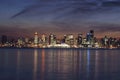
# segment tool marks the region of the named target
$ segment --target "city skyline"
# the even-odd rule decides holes
[[[59,37],[54,34],[49,34],[49,36],[47,36],[44,34],[43,33],[40,37],[39,34],[40,33],[36,32],[34,33],[34,37],[29,38],[27,37],[19,37],[19,38],[15,40],[14,38],[12,39],[7,39],[9,38],[5,35],[2,35],[0,38],[0,48],[8,47],[13,48],[102,48],[106,49],[107,48],[111,49],[116,48],[120,48],[120,38],[111,37],[105,36],[102,38],[96,38],[95,35],[94,30],[90,30],[87,34],[86,32],[86,36],[84,38],[82,34],[78,34],[76,38],[73,34],[63,34],[65,35],[61,38],[57,38]]]
[[[75,34],[81,33],[85,36],[87,31],[88,33],[90,29],[95,30],[96,37],[103,37],[106,35],[110,37],[119,37],[120,31],[120,1],[118,0],[59,0],[22,0],[18,1],[14,0],[1,0],[0,3],[0,35],[16,36],[25,36],[32,37],[34,32],[38,32],[39,34],[43,34],[43,33],[47,34],[47,35],[51,33],[56,34],[56,35],[61,37],[62,36],[65,34]]]

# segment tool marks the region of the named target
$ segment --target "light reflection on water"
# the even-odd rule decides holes
[[[119,64],[120,59],[120,55],[119,50],[93,50],[69,49],[0,49],[0,80],[120,80],[120,76],[119,78],[120,72],[120,62]]]
[[[20,51],[18,51],[17,54],[17,71],[16,69],[17,73],[16,72],[17,75],[17,80],[19,80],[19,76],[20,64]]]
[[[33,80],[36,80],[37,68],[38,63],[37,62],[38,54],[38,50],[34,50],[34,66],[33,64],[34,68],[33,75],[34,76]]]

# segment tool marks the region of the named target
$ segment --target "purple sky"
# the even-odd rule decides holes
[[[81,33],[85,34],[87,32],[91,29],[95,30],[96,36],[103,36],[104,34],[114,36],[120,37],[119,35],[120,33],[120,0],[0,0],[0,35],[4,35],[3,34],[11,36],[33,36],[33,35],[36,30],[40,34],[44,33],[48,34],[53,33],[58,35],[60,34],[61,35],[69,33],[78,34],[76,33]]]

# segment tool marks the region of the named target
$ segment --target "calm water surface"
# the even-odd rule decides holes
[[[86,49],[88,50],[74,49],[0,49],[0,80],[120,80],[120,50],[92,50]]]

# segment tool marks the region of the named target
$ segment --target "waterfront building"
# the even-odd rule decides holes
[[[41,39],[42,47],[46,47],[47,45],[47,41],[48,43],[47,38],[45,34],[42,34]]]
[[[43,44],[44,43],[48,40],[47,39],[45,33],[44,35],[43,33],[41,39]]]
[[[94,38],[94,30],[90,30],[90,34],[91,38]]]
[[[18,37],[17,46],[18,47],[23,47],[24,45],[24,41],[22,37],[20,37],[19,39]]]
[[[88,46],[93,47],[95,45],[94,32],[93,30],[89,30],[91,31],[87,33],[86,38],[86,42]]]
[[[54,34],[50,34],[49,37],[49,45],[55,45],[56,43],[56,36]]]
[[[77,46],[81,47],[80,46],[82,45],[82,40],[83,42],[82,38],[83,40],[82,35],[83,34],[78,34],[77,41]]]
[[[36,31],[34,34],[34,47],[38,47],[39,40],[38,35],[38,33]]]
[[[104,40],[104,47],[108,47],[108,37],[106,35],[103,40]]]
[[[67,38],[65,34],[61,42],[64,43],[66,43],[67,40],[65,39]]]
[[[28,43],[29,42],[29,38],[25,38],[25,43]]]
[[[69,34],[65,36],[67,37],[66,38],[65,43],[71,46],[71,48],[74,44],[74,38],[73,34]]]
[[[87,33],[86,38],[86,42],[90,42],[91,41],[91,37],[90,33]]]

